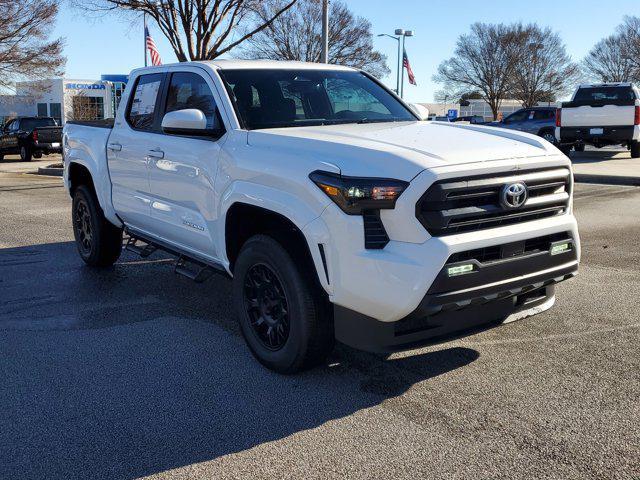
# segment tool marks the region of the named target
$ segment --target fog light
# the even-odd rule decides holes
[[[449,277],[467,274],[473,272],[474,270],[474,264],[463,264],[465,265],[460,265],[447,268],[447,272]]]
[[[569,242],[567,242],[558,244],[552,246],[550,252],[551,255],[555,255],[563,253],[568,251],[572,248]]]

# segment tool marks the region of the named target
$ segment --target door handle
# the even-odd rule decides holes
[[[148,157],[153,158],[159,159],[163,159],[164,157],[164,152],[158,149],[153,149],[148,151]]]
[[[115,152],[123,150],[122,149],[122,145],[117,143],[112,143],[108,144],[108,149]]]

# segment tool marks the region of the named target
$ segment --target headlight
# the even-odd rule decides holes
[[[354,215],[360,215],[365,210],[393,209],[398,198],[410,183],[399,180],[382,178],[347,177],[325,171],[314,171],[308,177],[347,214]]]

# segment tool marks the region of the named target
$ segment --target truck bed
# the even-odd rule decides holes
[[[114,125],[114,118],[107,119],[100,120],[84,121],[70,121],[65,123],[73,125],[78,125],[102,128],[112,129]]]

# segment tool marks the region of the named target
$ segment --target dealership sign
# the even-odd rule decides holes
[[[93,84],[73,83],[69,83],[65,85],[66,90],[67,89],[82,90],[105,90],[106,88],[104,84]]]

